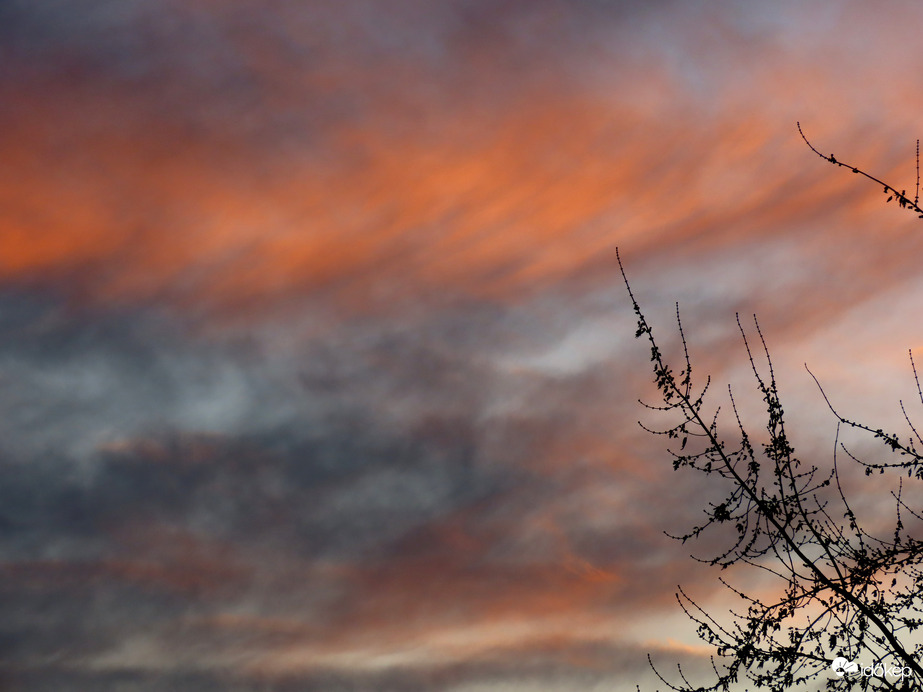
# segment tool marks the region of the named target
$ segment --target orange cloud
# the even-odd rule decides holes
[[[182,305],[256,306],[314,295],[351,309],[383,309],[425,296],[463,295],[499,299],[586,274],[611,275],[614,247],[620,243],[630,256],[675,251],[704,254],[762,238],[791,236],[805,219],[825,214],[836,224],[866,208],[875,194],[827,169],[802,146],[791,123],[741,106],[746,97],[796,102],[831,73],[828,62],[780,53],[773,69],[757,67],[746,84],[731,75],[715,103],[704,109],[677,76],[657,62],[634,74],[616,72],[608,94],[599,83],[577,86],[561,69],[500,94],[459,81],[459,94],[440,92],[429,101],[395,83],[396,93],[370,92],[359,116],[342,123],[328,122],[291,139],[291,151],[261,148],[261,139],[243,131],[184,130],[181,117],[148,115],[159,94],[130,91],[88,78],[73,84],[60,80],[18,94],[4,121],[5,176],[0,177],[0,277],[8,281],[66,281],[67,292],[95,303],[157,299]],[[317,84],[286,77],[282,87],[267,87],[283,107],[295,99],[325,99]],[[272,70],[284,69],[260,41],[240,48],[255,59],[253,78],[270,83]],[[350,70],[331,73],[328,88],[342,94],[372,75]],[[676,97],[656,112],[634,96],[653,89]],[[856,149],[855,157],[877,159],[870,142]],[[843,233],[863,244],[854,220]],[[826,123],[833,114],[816,112],[811,121]],[[483,80],[491,81],[488,62],[481,67]],[[819,137],[830,142],[829,127],[819,130]],[[902,95],[903,108],[918,108]],[[407,75],[421,74],[408,63]]]

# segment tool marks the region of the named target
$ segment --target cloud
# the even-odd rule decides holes
[[[322,301],[343,310],[401,310],[409,303],[461,295],[495,300],[582,277],[611,275],[616,243],[631,251],[659,253],[671,245],[687,255],[736,246],[740,237],[799,233],[789,222],[798,214],[840,203],[851,210],[845,179],[826,174],[793,133],[794,112],[780,113],[774,103],[798,104],[835,69],[830,60],[786,45],[747,15],[727,12],[721,41],[699,61],[688,60],[704,37],[698,23],[680,32],[686,13],[670,9],[662,22],[589,3],[575,11],[552,2],[497,11],[473,2],[423,10],[409,3],[399,11],[415,18],[406,26],[362,4],[341,15],[322,5],[296,10],[260,10],[241,2],[213,15],[196,6],[153,14],[143,2],[119,12],[101,3],[80,24],[68,25],[66,15],[14,6],[18,60],[27,61],[32,46],[55,39],[55,56],[32,62],[43,78],[12,99],[5,121],[10,162],[5,170],[4,273],[8,280],[57,284],[73,299],[106,304],[154,299],[183,307],[219,304],[237,311]],[[763,89],[785,77],[786,95],[758,108]],[[732,54],[753,72],[720,71],[716,63]],[[678,41],[661,51],[652,42],[666,31]],[[859,141],[854,124],[846,124],[837,141]],[[818,132],[819,141],[832,141],[830,128]],[[865,146],[855,154],[867,158],[875,151]],[[324,38],[322,26],[340,27]],[[79,80],[67,72],[80,64]],[[134,60],[143,66],[122,74]]]
[[[38,429],[23,427],[7,446],[0,503],[9,617],[4,631],[23,646],[15,670],[29,670],[51,653],[81,676],[98,669],[166,677],[227,666],[249,674],[313,676],[367,655],[371,661],[405,657],[408,645],[431,647],[431,660],[465,661],[496,639],[504,648],[532,638],[570,637],[587,623],[601,631],[633,597],[640,608],[657,608],[677,578],[672,568],[658,570],[656,579],[628,566],[640,554],[652,554],[644,538],[656,535],[641,516],[625,518],[625,480],[618,477],[636,461],[613,453],[614,431],[599,430],[598,399],[581,403],[598,369],[572,379],[527,368],[512,368],[498,357],[510,344],[507,312],[440,314],[412,330],[384,333],[376,326],[328,336],[328,345],[291,364],[285,350],[241,350],[235,340],[188,340],[142,312],[116,319],[45,319],[45,327],[26,310],[9,322],[7,398],[35,406],[74,397],[54,414],[65,441],[98,428],[118,432],[92,444],[57,445]],[[234,372],[245,381],[241,413],[207,423],[190,414],[208,372]],[[55,639],[32,617],[42,599],[53,599]],[[279,386],[277,371],[296,372],[304,361],[304,374],[291,389]],[[152,420],[131,413],[131,404],[174,416]],[[99,363],[105,376],[101,385],[88,372],[88,362]],[[288,622],[279,635],[264,630],[262,621]],[[541,334],[517,337],[512,343],[540,344]],[[458,339],[458,325],[481,326]],[[176,651],[194,629],[187,653]],[[591,497],[595,511],[582,511]]]
[[[914,70],[912,6],[872,16],[866,5],[749,7],[585,2],[340,3],[97,2],[3,3],[0,11],[0,413],[0,535],[6,620],[0,638],[9,655],[0,672],[28,689],[106,688],[183,689],[568,689],[623,684],[645,667],[640,642],[667,616],[677,581],[720,604],[714,583],[660,532],[684,528],[716,489],[670,473],[660,447],[637,427],[636,396],[648,393],[645,346],[631,340],[631,316],[614,258],[619,245],[634,290],[673,355],[673,303],[678,297],[697,368],[746,391],[751,384],[733,314],[758,313],[810,459],[822,455],[824,413],[793,374],[807,358],[833,387],[857,384],[847,364],[861,362],[889,385],[899,381],[893,338],[915,345],[912,321],[879,321],[881,313],[913,314],[920,241],[912,218],[882,204],[881,192],[814,157],[793,129],[798,118],[816,145],[890,179],[912,181],[912,136],[919,100],[892,69]],[[758,404],[740,397],[745,420],[758,420]]]

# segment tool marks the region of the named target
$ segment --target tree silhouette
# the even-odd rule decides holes
[[[673,690],[687,692],[729,690],[748,681],[758,688],[778,691],[795,688],[911,690],[923,684],[923,638],[914,632],[923,626],[923,541],[913,536],[923,528],[923,506],[907,499],[903,484],[923,481],[923,439],[900,403],[910,430],[904,437],[840,416],[817,384],[838,425],[832,462],[825,470],[799,459],[786,431],[786,420],[767,344],[754,315],[755,338],[736,320],[766,414],[765,430],[755,436],[744,425],[730,386],[727,392],[728,412],[715,405],[709,377],[695,378],[677,303],[676,320],[683,355],[678,372],[668,363],[631,288],[619,256],[619,265],[637,320],[636,337],[648,340],[658,403],[643,405],[667,420],[662,428],[642,427],[653,435],[666,437],[674,470],[707,475],[722,499],[706,503],[703,522],[674,538],[684,543],[718,532],[724,547],[705,558],[695,558],[721,571],[733,567],[767,576],[776,586],[773,597],[754,595],[718,576],[742,606],[721,616],[708,612],[680,588],[675,597],[696,626],[698,638],[714,648],[712,682],[703,685],[690,682],[680,665],[669,677],[651,665],[662,682]],[[895,513],[890,526],[884,531],[852,508],[841,474],[844,454],[849,465],[858,464],[867,474],[893,474],[900,479],[889,497]],[[842,427],[859,431],[879,442],[887,460],[868,462],[853,454],[839,441]],[[881,184],[901,206],[919,213],[919,143],[917,150],[917,192],[913,200],[887,183],[819,151],[807,140],[799,124],[798,129],[808,146],[822,158]],[[911,365],[922,405],[923,393],[911,355]]]

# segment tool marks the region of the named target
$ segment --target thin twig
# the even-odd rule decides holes
[[[916,146],[916,188],[914,201],[914,205],[917,205],[919,201],[920,177],[920,141],[921,140],[917,139]]]
[[[813,152],[826,161],[834,165],[850,169],[854,174],[859,174],[876,183],[883,186],[884,193],[889,195],[887,202],[896,197],[900,207],[908,209],[918,214],[919,218],[923,218],[923,209],[918,205],[919,201],[919,151],[917,155],[917,171],[918,175],[917,186],[917,195],[912,202],[906,195],[906,189],[898,192],[896,188],[880,179],[854,166],[839,160],[831,153],[828,157],[822,153],[806,138],[799,121],[796,126],[802,138]]]

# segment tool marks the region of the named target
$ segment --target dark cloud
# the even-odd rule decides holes
[[[493,685],[504,685],[550,692],[617,684],[614,671],[629,672],[635,682],[653,684],[654,679],[640,650],[613,648],[605,643],[589,639],[564,645],[551,640],[531,651],[499,650],[480,659],[457,665],[439,666],[423,670],[411,668],[347,675],[333,670],[300,675],[241,679],[218,672],[108,672],[86,673],[53,666],[44,671],[14,672],[7,677],[7,684],[41,692],[76,685],[82,690],[171,690],[197,692],[216,690],[235,692],[308,692],[333,690],[356,692],[375,689],[384,692],[450,691],[468,689],[487,689]],[[685,663],[685,670],[697,672],[706,667],[705,661],[680,650],[654,651],[656,659],[667,656]],[[644,667],[636,663],[644,659]]]
[[[588,565],[555,566],[555,556],[567,556],[557,538],[524,535],[519,525],[562,494],[579,493],[587,478],[545,475],[551,448],[568,445],[559,423],[549,423],[570,406],[582,387],[558,387],[559,377],[504,372],[495,361],[512,346],[539,342],[508,328],[504,310],[441,315],[409,331],[349,327],[305,346],[305,356],[294,361],[259,337],[241,345],[232,334],[183,338],[182,324],[150,313],[66,312],[30,294],[10,294],[3,316],[7,425],[14,428],[0,472],[0,533],[9,616],[5,625],[14,670],[53,656],[81,674],[97,660],[118,658],[126,642],[140,641],[140,660],[124,653],[128,669],[165,655],[190,618],[214,618],[245,603],[265,614],[298,612],[299,636],[315,644],[338,634],[348,639],[355,623],[367,622],[372,632],[415,602],[419,627],[441,620],[440,605],[451,596],[472,613],[483,613],[508,598],[507,613],[528,612],[559,588],[581,588]],[[227,379],[243,381],[239,412],[202,422],[189,413],[213,396],[225,411],[231,391],[218,385]],[[513,402],[491,413],[500,398],[520,388],[550,392],[537,406]],[[246,638],[216,645],[228,657],[246,645]],[[54,419],[59,439],[44,431],[38,421]],[[199,641],[223,642],[219,632],[207,630]],[[279,381],[279,368],[294,378],[287,388]],[[417,578],[433,583],[433,588],[414,587]]]
[[[3,552],[9,670],[39,686],[44,676],[25,672],[52,658],[91,688],[94,683],[213,685],[203,670],[220,664],[236,667],[258,651],[265,671],[286,670],[284,649],[304,647],[319,662],[295,666],[303,684],[369,685],[330,666],[338,646],[348,651],[360,633],[393,647],[398,622],[425,642],[429,629],[476,628],[534,617],[578,618],[582,607],[612,614],[629,592],[645,599],[676,581],[668,569],[656,581],[626,566],[652,533],[640,515],[628,520],[618,510],[625,487],[612,446],[617,432],[599,429],[598,399],[580,403],[602,371],[563,377],[554,370],[515,367],[510,354],[551,347],[568,332],[566,319],[545,333],[501,310],[474,305],[420,320],[411,330],[351,324],[302,344],[304,356],[297,360],[256,332],[242,345],[232,331],[190,336],[178,322],[148,313],[58,312],[38,298],[20,295],[5,313],[6,405],[39,407],[57,401],[53,417],[65,435],[58,445],[20,419],[0,470],[0,546]],[[227,389],[199,390],[209,370],[246,381],[238,414],[213,419],[211,428],[188,414],[207,393],[227,402]],[[416,690],[473,675],[476,663],[434,679],[411,668],[393,684]],[[608,517],[579,511],[590,489],[611,504]],[[229,628],[228,615],[241,610],[254,615]],[[87,382],[90,363],[99,363],[101,383]],[[290,621],[282,630],[258,624],[272,617]],[[125,673],[88,673],[100,666],[119,666]],[[542,677],[528,667],[510,676]],[[388,685],[390,672],[367,678]],[[280,383],[280,370],[293,378],[288,388]],[[177,660],[177,642],[190,650]]]

